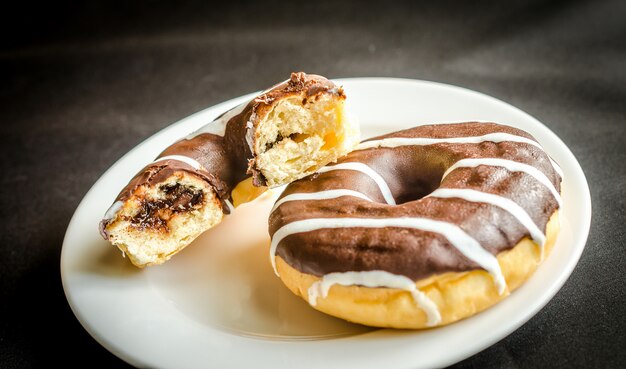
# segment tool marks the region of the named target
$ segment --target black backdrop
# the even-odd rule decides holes
[[[126,365],[101,347],[84,331],[67,306],[60,282],[59,259],[64,231],[76,206],[93,183],[119,157],[154,132],[194,112],[221,101],[268,86],[294,70],[310,71],[331,77],[388,76],[424,79],[459,85],[492,95],[523,109],[546,124],[569,145],[585,171],[592,191],[593,217],[589,241],[575,272],[554,299],[528,323],[494,346],[456,365],[460,367],[617,367],[626,365],[625,231],[626,147],[626,1],[541,1],[518,2],[500,1],[360,2],[319,1],[297,2],[269,1],[213,5],[208,2],[144,3],[102,2],[79,4],[55,2],[0,5],[0,167],[0,368],[44,367],[58,364],[118,367]]]

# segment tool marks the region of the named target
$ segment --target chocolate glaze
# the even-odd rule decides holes
[[[227,121],[224,137],[210,133],[201,133],[178,141],[164,150],[157,158],[175,155],[180,155],[196,160],[202,166],[199,170],[184,162],[173,160],[165,160],[152,163],[141,170],[118,195],[116,201],[126,201],[135,193],[136,189],[144,185],[153,186],[165,180],[174,174],[183,171],[199,177],[211,185],[222,203],[223,212],[230,213],[224,201],[229,200],[231,191],[239,182],[252,175],[256,186],[266,186],[265,178],[256,166],[256,156],[254,151],[255,141],[259,135],[256,129],[261,121],[274,107],[282,99],[299,96],[303,99],[315,99],[324,94],[331,94],[345,99],[344,91],[322,76],[298,72],[291,74],[290,79],[274,86],[249,102],[241,112]],[[106,227],[113,219],[102,219],[100,226],[102,236],[107,240]]]
[[[337,162],[363,162],[381,175],[389,186],[398,205],[387,205],[378,187],[371,178],[362,173],[348,170],[340,170],[311,175],[287,186],[281,198],[294,193],[316,192],[332,189],[350,189],[363,193],[375,202],[345,196],[328,201],[310,200],[284,202],[270,215],[269,230],[271,236],[283,226],[294,221],[313,218],[341,218],[423,217],[456,224],[494,255],[513,247],[523,238],[529,236],[528,230],[506,211],[493,205],[465,201],[457,198],[423,197],[439,187],[473,189],[509,198],[525,209],[540,229],[544,230],[550,217],[559,206],[547,187],[525,173],[508,171],[502,167],[484,166],[454,169],[440,184],[444,172],[458,160],[466,158],[503,158],[531,165],[543,172],[560,192],[561,179],[542,150],[529,144],[512,142],[485,142],[478,144],[454,144],[446,143],[423,146],[403,146],[395,148],[379,148],[354,151]],[[439,273],[466,271],[480,267],[465,257],[440,234],[405,228],[338,228],[299,233],[288,236],[278,245],[277,254],[293,267],[302,272],[318,276],[334,272],[382,270],[417,280]],[[518,129],[493,123],[466,123],[422,126],[374,138],[405,137],[439,138],[481,136],[489,133],[502,132],[533,139],[529,134]]]

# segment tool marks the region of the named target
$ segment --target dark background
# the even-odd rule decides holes
[[[122,155],[149,136],[173,122],[215,103],[269,86],[298,69],[330,77],[389,76],[432,80],[466,87],[500,98],[535,116],[561,137],[581,162],[592,191],[593,213],[591,232],[583,256],[567,283],[551,302],[528,323],[497,344],[458,364],[457,368],[616,367],[626,365],[625,218],[626,172],[626,1],[361,2],[317,1],[297,2],[271,1],[237,4],[199,2],[108,2],[76,4],[55,1],[40,4],[29,2],[0,6],[0,264],[0,368],[49,367],[54,364],[120,367],[126,365],[95,342],[76,321],[64,297],[59,274],[59,261],[64,231],[78,203],[97,178]]]

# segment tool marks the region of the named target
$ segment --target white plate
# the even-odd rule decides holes
[[[272,272],[268,256],[267,214],[276,195],[265,195],[256,202],[239,207],[235,214],[201,237],[166,264],[142,270],[132,267],[115,248],[100,238],[97,229],[98,222],[118,192],[133,175],[168,145],[208,122],[226,109],[248,99],[250,95],[231,100],[197,113],[157,133],[124,156],[101,177],[82,200],[69,225],[64,241],[61,260],[61,274],[66,295],[73,311],[86,330],[112,353],[136,366],[179,368],[231,367],[286,368],[378,368],[441,367],[457,362],[497,342],[528,320],[552,298],[570,275],[584,247],[590,226],[591,206],[588,185],[578,162],[563,142],[545,126],[527,114],[499,100],[465,89],[437,83],[399,79],[359,78],[336,81],[344,86],[353,112],[360,118],[364,138],[425,123],[478,120],[498,122],[518,127],[532,133],[564,170],[562,229],[553,252],[528,282],[504,301],[483,313],[446,327],[420,331],[376,330],[344,322],[317,312],[287,290]]]

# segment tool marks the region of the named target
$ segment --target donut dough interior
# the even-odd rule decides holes
[[[257,131],[256,149],[258,157],[258,167],[267,180],[267,187],[255,187],[251,178],[241,181],[230,193],[235,206],[253,200],[270,187],[281,185],[305,176],[350,151],[359,141],[358,129],[344,115],[344,99],[330,94],[319,94],[307,100],[299,96],[281,99],[260,122]],[[109,240],[127,255],[135,266],[141,267],[163,263],[192,242],[195,238],[221,221],[224,215],[224,203],[220,202],[211,186],[200,178],[184,171],[176,171],[163,181],[153,184],[143,184],[135,189],[128,200],[114,204],[112,210],[119,210],[106,227]]]
[[[331,95],[323,94],[310,99],[297,96],[284,99],[277,103],[274,107],[259,124],[255,149],[257,156],[257,166],[267,181],[268,187],[273,187],[294,181],[314,172],[322,166],[349,152],[358,142],[359,138],[358,127],[352,119],[348,119],[344,111],[344,100]]]
[[[127,201],[123,202],[115,218],[107,227],[110,241],[128,256],[131,262],[138,267],[162,263],[187,245],[204,231],[220,222],[224,215],[221,204],[211,186],[202,179],[179,170],[163,181],[153,186],[145,185],[139,186]]]

